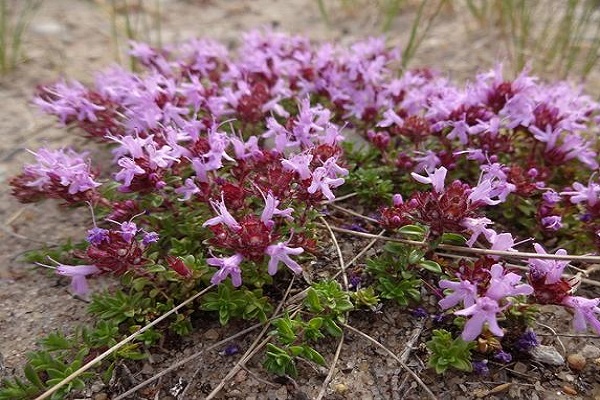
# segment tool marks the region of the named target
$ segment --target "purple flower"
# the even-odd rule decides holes
[[[246,142],[236,137],[231,137],[230,140],[233,146],[236,159],[244,160],[255,155],[260,155],[261,151],[258,145],[258,137],[252,135]]]
[[[539,341],[536,334],[533,330],[528,329],[519,337],[515,344],[515,348],[519,351],[524,351],[526,352],[535,347],[539,345]]]
[[[219,284],[227,278],[227,276],[231,276],[231,280],[234,287],[239,287],[242,283],[240,264],[243,260],[243,256],[237,252],[235,255],[224,258],[219,258],[213,257],[206,260],[207,264],[220,267],[220,270],[215,273],[211,279],[211,283],[215,285]]]
[[[269,191],[265,200],[265,207],[261,215],[261,220],[267,227],[271,227],[274,225],[274,221],[271,219],[275,216],[281,216],[288,219],[294,219],[290,214],[294,211],[292,207],[281,210],[277,208],[280,202]]]
[[[393,205],[396,207],[397,207],[403,204],[404,203],[403,198],[401,194],[394,194],[392,198]]]
[[[240,349],[238,345],[233,344],[228,346],[222,351],[223,355],[230,356],[234,355],[238,353]]]
[[[44,148],[40,148],[37,153],[31,152],[36,158],[37,163],[25,166],[24,171],[29,178],[28,186],[43,191],[52,185],[53,178],[57,178],[62,186],[68,188],[68,193],[72,195],[96,188],[102,184],[94,181],[89,162],[84,159],[88,153],[78,153],[70,149],[49,150]]]
[[[475,242],[482,233],[486,239],[490,242],[491,237],[498,234],[492,229],[487,227],[487,225],[492,224],[492,220],[484,217],[478,218],[471,218],[467,217],[461,221],[461,225],[471,232],[471,236],[466,243],[471,248]]]
[[[548,231],[556,231],[562,228],[562,220],[561,216],[553,215],[549,216],[546,216],[541,219],[541,224],[544,229]]]
[[[461,337],[466,341],[471,341],[476,339],[482,332],[484,324],[486,323],[490,332],[497,336],[502,337],[504,334],[503,330],[499,327],[497,320],[497,314],[501,312],[502,308],[498,304],[496,300],[485,297],[476,298],[475,304],[463,310],[457,311],[454,314],[461,316],[470,316],[470,317],[465,324]]]
[[[229,212],[226,207],[224,200],[220,201],[210,201],[213,208],[218,215],[206,221],[202,226],[204,227],[217,225],[222,223],[232,229],[237,231],[237,230],[241,229],[241,226]]]
[[[532,274],[535,278],[545,276],[545,284],[553,284],[557,282],[561,279],[564,270],[570,261],[546,259],[533,259],[528,259]],[[539,244],[535,242],[534,247],[535,251],[539,254],[547,254],[546,250]],[[563,249],[559,249],[554,253],[557,255],[565,255],[568,253]]]
[[[600,185],[595,183],[590,182],[588,186],[586,186],[578,182],[574,182],[572,186],[574,190],[570,191],[561,192],[560,195],[569,195],[571,203],[576,204],[586,201],[588,205],[592,207],[596,205],[600,200]]]
[[[274,276],[277,272],[279,262],[283,262],[287,267],[298,275],[302,270],[299,264],[290,258],[290,255],[298,255],[304,252],[304,248],[292,248],[287,246],[288,242],[282,242],[275,245],[268,246],[265,253],[271,257],[268,264],[268,273]]]
[[[138,165],[137,165],[133,159],[126,157],[121,157],[116,163],[122,168],[115,176],[115,180],[122,182],[124,187],[129,187],[135,175],[142,175],[146,173],[146,171]]]
[[[506,273],[501,264],[494,264],[491,268],[490,273],[491,277],[488,288],[486,292],[486,297],[499,301],[504,297],[522,295],[528,295],[533,293],[534,288],[527,284],[518,284],[521,280],[521,276],[511,272]]]
[[[146,246],[152,243],[156,243],[159,239],[159,234],[156,232],[145,232],[142,241],[143,245]]]
[[[349,278],[349,285],[351,289],[357,290],[359,289],[362,283],[362,280],[360,276],[358,275],[351,275]]]
[[[188,200],[194,195],[201,192],[197,185],[195,184],[193,179],[191,178],[187,178],[184,183],[184,185],[180,187],[175,189],[175,192],[184,196],[181,198],[177,200],[181,201],[186,201]]]
[[[179,158],[172,154],[176,154],[170,146],[164,145],[159,148],[153,143],[149,143],[151,144],[146,145],[145,150],[146,150],[150,168],[155,171],[158,168],[167,168],[171,166],[175,163],[179,162]]]
[[[97,228],[99,227],[95,227],[93,228],[88,230],[87,233],[88,233],[86,239],[90,244],[95,245],[99,245],[104,241],[108,240],[109,231],[107,229]]]
[[[512,356],[510,353],[500,350],[494,355],[494,359],[502,363],[506,364],[511,362],[512,360]]]
[[[553,190],[548,190],[543,193],[542,198],[544,202],[547,206],[553,206],[557,204],[561,201],[561,197],[560,194]]]
[[[420,307],[417,308],[412,310],[411,311],[411,315],[414,317],[419,319],[428,317],[429,314],[428,313],[424,308]]]
[[[600,314],[600,309],[598,306],[600,302],[600,298],[590,299],[578,296],[568,296],[563,299],[562,304],[570,308],[574,311],[573,326],[575,331],[579,332],[587,330],[587,325],[590,324],[593,330],[600,336],[600,321],[597,319]]]
[[[491,250],[506,251],[511,250],[515,250],[511,247],[515,246],[514,239],[510,233],[502,233],[500,234],[495,234],[490,237],[489,240],[492,245]]]
[[[492,180],[483,180],[476,186],[472,190],[467,199],[472,203],[481,202],[488,205],[494,205],[499,204],[502,200],[492,200],[493,193]]]
[[[60,262],[56,268],[56,272],[60,275],[71,277],[71,287],[74,293],[79,296],[84,296],[89,293],[89,289],[86,278],[87,276],[99,273],[100,271],[96,266],[92,265],[77,265],[75,266],[60,264]]]
[[[384,119],[377,124],[378,127],[389,127],[393,125],[402,126],[404,122],[404,120],[399,116],[397,114],[393,109],[387,109],[383,114]]]
[[[488,360],[484,360],[480,361],[474,361],[471,363],[473,368],[473,370],[476,374],[480,375],[485,376],[489,374]]]
[[[313,175],[309,167],[311,162],[313,158],[313,155],[304,153],[300,153],[292,156],[288,159],[282,159],[281,161],[284,169],[289,170],[295,171],[299,176],[301,180],[309,179]]]
[[[314,170],[312,176],[312,181],[311,185],[307,188],[308,193],[313,194],[319,191],[330,201],[334,201],[335,196],[331,190],[331,188],[335,188],[342,185],[346,181],[342,178],[330,178],[328,171],[325,167],[319,167]]]
[[[428,176],[426,177],[417,174],[413,172],[411,175],[414,179],[421,183],[426,184],[431,184],[435,192],[440,193],[444,192],[444,183],[447,172],[447,169],[444,167],[440,167],[433,172],[435,173],[426,172]]]
[[[121,235],[125,241],[130,242],[131,242],[134,237],[137,233],[138,230],[136,225],[134,222],[128,221],[130,222],[125,222],[121,223],[121,232],[120,230]]]
[[[477,287],[476,285],[467,280],[454,281],[446,280],[441,280],[438,285],[444,289],[450,289],[454,291],[439,301],[439,304],[442,309],[448,309],[462,302],[465,307],[469,307],[476,303]]]

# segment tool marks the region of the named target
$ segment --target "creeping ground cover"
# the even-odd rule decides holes
[[[436,397],[396,353],[352,325],[351,320],[388,308],[406,309],[405,318],[423,321],[416,346],[422,345],[428,367],[440,375],[452,370],[483,374],[527,356],[540,343],[533,329],[541,306],[554,305],[569,311],[573,331],[600,334],[600,298],[583,297],[577,290],[586,284],[586,268],[600,260],[600,181],[598,170],[600,104],[568,82],[546,83],[524,71],[514,78],[504,77],[501,65],[461,86],[429,69],[401,70],[400,52],[386,47],[383,39],[370,39],[344,47],[266,31],[248,32],[235,52],[212,40],[195,40],[162,49],[133,41],[130,52],[138,65],[135,73],[115,66],[97,75],[92,86],[66,80],[39,87],[33,102],[72,132],[89,137],[88,148],[31,148],[31,162],[11,182],[13,195],[24,204],[52,199],[64,207],[76,207],[90,217],[88,235],[60,246],[29,253],[28,260],[70,279],[72,294],[88,301],[96,323],[69,334],[56,332],[41,340],[41,350],[30,354],[22,377],[3,381],[0,399],[61,398],[84,389],[93,378],[109,383],[121,361],[146,359],[151,349],[190,335],[207,318],[226,326],[245,319],[260,333],[248,350],[222,346],[232,355],[244,351],[232,374],[255,355],[269,374],[296,379],[305,363],[327,370],[319,398],[325,394],[347,335],[355,335],[380,346],[417,382],[420,396]],[[107,292],[91,293],[87,281],[101,275],[119,277],[119,287]],[[342,240],[362,243],[357,255],[342,251]],[[123,398],[151,381],[135,387],[113,389],[116,398]]]

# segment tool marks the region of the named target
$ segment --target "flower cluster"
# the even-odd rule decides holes
[[[462,336],[464,340],[469,341],[476,339],[481,333],[484,326],[487,322],[487,329],[496,336],[504,336],[504,332],[498,324],[497,318],[511,303],[510,297],[525,295],[533,294],[533,289],[529,284],[520,283],[522,277],[512,272],[507,272],[501,264],[494,264],[486,271],[488,276],[480,280],[459,279],[459,281],[441,280],[438,285],[444,289],[449,289],[453,291],[440,301],[440,307],[447,309],[462,303],[465,308],[455,312],[456,315],[470,317],[465,324]]]
[[[76,254],[86,266],[60,266],[56,272],[73,277],[74,292],[85,293],[85,277],[103,273],[148,275],[147,268],[169,266],[180,279],[198,279],[218,285],[229,280],[234,287],[262,285],[281,270],[301,273],[303,258],[316,252],[314,221],[317,208],[336,199],[336,191],[361,168],[380,166],[390,173],[392,204],[369,204],[373,213],[379,208],[378,222],[391,232],[408,225],[420,225],[427,233],[426,240],[439,245],[445,234],[461,235],[469,248],[482,247],[497,253],[474,261],[445,262],[446,276],[438,285],[447,291],[439,304],[445,310],[462,306],[454,314],[466,318],[462,337],[472,341],[482,334],[504,336],[498,320],[517,303],[559,304],[573,310],[576,330],[591,326],[600,332],[598,300],[574,296],[578,281],[563,276],[567,261],[531,258],[526,283],[500,261],[501,252],[514,251],[520,240],[534,238],[537,254],[545,254],[551,238],[575,244],[555,254],[561,256],[573,251],[597,252],[600,248],[600,186],[592,173],[598,169],[600,104],[565,82],[546,84],[524,71],[513,80],[503,77],[501,65],[462,87],[427,68],[396,73],[400,52],[386,48],[383,39],[367,39],[347,48],[327,43],[316,45],[302,37],[257,31],[245,34],[236,54],[213,40],[195,40],[167,49],[156,49],[141,43],[132,43],[130,53],[145,69],[139,74],[116,67],[99,74],[92,86],[63,81],[40,88],[34,103],[65,125],[74,126],[112,149],[112,158],[102,177],[87,158],[88,154],[68,149],[35,151],[36,162],[11,181],[14,195],[24,203],[53,197],[72,205],[91,204],[104,218],[89,231],[86,250]],[[344,152],[342,131],[359,135],[372,147],[354,166]],[[208,266],[208,276],[197,265]]]

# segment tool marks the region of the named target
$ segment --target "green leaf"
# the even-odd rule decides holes
[[[288,350],[293,357],[296,357],[304,353],[305,349],[303,346],[290,346],[288,349]]]
[[[443,233],[442,236],[442,243],[449,244],[458,245],[462,246],[463,244],[464,246],[467,241],[463,235],[452,233]]]
[[[305,358],[318,364],[322,366],[326,365],[326,362],[323,356],[318,352],[316,350],[309,346],[304,346],[304,354],[303,354]]]
[[[318,330],[322,327],[323,323],[323,318],[321,317],[313,317],[308,323],[308,325],[311,329]]]
[[[315,313],[322,312],[324,309],[321,305],[319,297],[316,291],[316,290],[312,288],[313,287],[309,288],[307,292],[306,303],[307,304],[310,311]]]
[[[33,384],[37,387],[42,390],[46,387],[45,386],[39,377],[38,373],[35,370],[31,364],[26,364],[25,368],[24,369],[24,374],[27,379]]]
[[[407,235],[417,236],[422,239],[426,233],[426,229],[420,226],[416,225],[406,225],[398,229],[398,234],[399,233]]]
[[[153,273],[158,273],[167,271],[166,267],[165,267],[162,265],[158,264],[154,264],[147,267],[146,268],[147,271]]]
[[[343,332],[341,328],[330,318],[326,318],[323,320],[326,331],[332,336],[338,337],[342,335]]]
[[[442,273],[442,269],[440,265],[436,262],[429,260],[424,260],[419,263],[419,266],[429,271],[437,274],[441,274]]]

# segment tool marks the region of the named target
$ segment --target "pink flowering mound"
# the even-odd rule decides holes
[[[90,160],[90,150],[46,149],[31,151],[36,160],[11,182],[14,195],[23,203],[52,198],[96,215],[83,248],[72,253],[70,266],[59,262],[55,272],[72,278],[74,294],[87,295],[86,278],[106,273],[127,277],[124,286],[138,279],[177,298],[211,284],[236,290],[269,289],[303,271],[303,265],[323,254],[329,239],[320,217],[346,232],[366,235],[386,229],[386,236],[409,240],[403,246],[422,250],[422,261],[403,263],[401,273],[393,268],[402,258],[393,254],[388,270],[374,268],[349,276],[348,295],[373,287],[379,301],[394,300],[416,308],[423,293],[437,297],[440,306],[426,313],[466,342],[495,336],[506,351],[517,351],[538,305],[553,304],[572,310],[575,331],[591,329],[600,335],[599,300],[575,295],[581,281],[569,266],[587,267],[584,257],[572,262],[568,254],[597,254],[600,249],[600,184],[598,170],[600,104],[566,82],[546,84],[525,71],[512,80],[503,76],[501,66],[461,86],[428,69],[399,71],[399,51],[388,49],[382,39],[367,39],[348,48],[270,32],[247,33],[235,53],[213,40],[195,40],[160,50],[132,42],[131,53],[143,71],[136,73],[115,67],[97,75],[93,85],[62,81],[38,89],[34,103],[43,111],[112,150],[112,160]],[[359,203],[369,216],[343,214],[327,206],[334,201],[349,210]],[[403,301],[398,293],[407,281],[418,288]],[[350,145],[350,135],[362,137],[362,144]],[[276,297],[265,301],[276,306]]]

